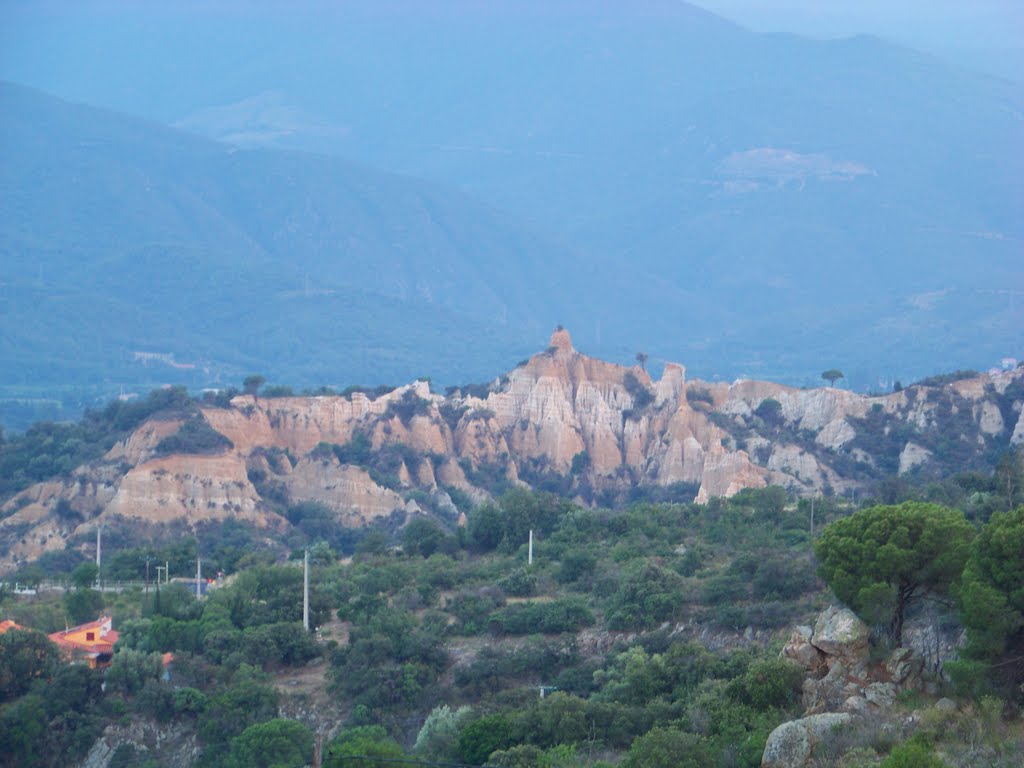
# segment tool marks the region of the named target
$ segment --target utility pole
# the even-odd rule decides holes
[[[303,594],[303,624],[305,631],[309,632],[309,552],[307,547],[304,553],[304,571]]]
[[[201,597],[201,558],[197,557],[196,584],[196,598],[198,601]]]
[[[96,577],[96,587],[101,589],[101,550],[102,524],[101,522],[97,528],[96,559],[97,572]]]
[[[533,561],[533,531],[531,528],[529,532],[528,557],[528,565],[532,565]]]

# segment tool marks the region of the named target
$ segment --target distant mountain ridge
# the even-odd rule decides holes
[[[386,267],[348,272],[373,292],[385,281],[392,297],[419,297],[464,315],[526,323],[521,341],[558,321],[571,325],[587,348],[622,361],[643,347],[655,359],[685,359],[706,378],[746,376],[811,384],[825,365],[841,364],[854,388],[868,390],[883,380],[910,380],[951,367],[985,368],[1005,355],[1021,356],[1019,328],[1024,324],[1021,209],[1024,204],[1024,99],[1015,84],[958,70],[937,59],[869,36],[821,42],[787,35],[757,35],[686,3],[556,2],[265,4],[259,14],[136,6],[100,23],[85,4],[33,28],[31,42],[12,38],[0,74],[252,147],[312,150],[405,175],[384,186],[404,224],[425,216],[417,195],[431,196],[438,221],[458,220],[460,249],[418,224],[396,238],[395,219],[370,216],[356,234]],[[343,196],[326,195],[321,208],[291,207],[294,197],[273,205],[240,181],[223,187],[253,218],[291,219],[306,237],[275,228],[279,246],[301,251],[317,245],[315,232],[343,241],[351,219]],[[383,252],[422,234],[443,279],[415,270],[402,271],[404,295]],[[249,155],[240,168],[226,160],[212,171],[287,180],[278,161]],[[295,177],[316,190],[333,171],[308,166]],[[34,52],[42,41],[67,56],[42,60]],[[267,232],[258,230],[250,239],[269,252]],[[433,181],[430,194],[408,177]],[[433,371],[449,381],[468,377]]]
[[[595,261],[463,196],[432,185],[305,153],[263,150],[241,151],[144,121],[65,102],[10,84],[1,84],[0,103],[6,118],[0,128],[0,254],[0,310],[10,320],[0,348],[4,384],[105,380],[135,384],[143,375],[135,360],[139,351],[161,353],[197,367],[187,382],[196,384],[235,380],[253,370],[298,383],[377,383],[429,373],[426,365],[440,365],[442,374],[472,377],[507,361],[487,360],[490,349],[528,349],[521,340],[558,320],[583,316],[587,304],[629,295],[630,287],[601,285]]]
[[[1004,453],[1024,443],[1024,367],[911,387],[871,398],[835,388],[799,389],[757,380],[713,384],[687,379],[684,367],[670,362],[656,382],[639,366],[627,368],[578,353],[565,329],[554,332],[547,349],[486,385],[438,395],[422,380],[387,393],[302,397],[237,396],[228,407],[198,407],[196,415],[164,414],[149,418],[101,459],[20,492],[0,506],[0,573],[52,550],[87,541],[98,522],[112,529],[236,520],[263,529],[271,539],[284,529],[288,508],[306,502],[321,503],[340,524],[353,527],[426,511],[454,521],[459,514],[452,497],[479,503],[505,488],[524,486],[552,490],[588,505],[631,497],[634,492],[659,492],[685,502],[733,495],[745,489],[777,485],[798,496],[854,494],[901,475],[940,479],[965,470],[991,471]],[[220,438],[191,444],[183,424]]]

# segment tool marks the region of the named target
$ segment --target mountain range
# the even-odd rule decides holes
[[[106,109],[64,101],[7,82],[0,90],[0,255],[3,393],[48,396],[73,381],[109,390],[165,383],[219,386],[255,371],[297,386],[401,381],[425,374],[444,384],[470,381],[512,364],[543,330],[564,322],[594,354],[625,363],[643,349],[655,365],[677,358],[709,380],[754,376],[810,385],[824,367],[841,366],[848,384],[863,391],[956,367],[982,369],[1022,352],[1024,99],[1017,83],[965,72],[930,56],[868,37],[826,41],[754,33],[685,3],[556,2],[264,5],[255,13],[227,5],[208,17],[197,7],[130,6],[103,16],[88,2],[55,18],[22,8],[30,36],[5,37],[0,76]],[[160,359],[195,368],[141,366],[139,360]]]

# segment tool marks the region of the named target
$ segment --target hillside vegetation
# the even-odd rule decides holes
[[[200,749],[199,766],[302,765],[309,762],[316,734],[326,735],[325,766],[355,755],[509,766],[757,766],[770,731],[800,715],[803,671],[777,655],[790,626],[810,622],[831,598],[816,574],[808,509],[769,489],[703,505],[635,505],[620,511],[583,509],[552,495],[513,491],[470,512],[468,526],[452,529],[418,516],[395,533],[364,532],[355,545],[355,557],[341,562],[323,538],[311,547],[311,635],[301,629],[302,570],[252,549],[256,540],[240,529],[204,540],[204,568],[235,573],[200,603],[183,587],[175,585],[93,596],[113,614],[122,638],[101,692],[101,673],[60,665],[45,638],[15,630],[2,636],[0,732],[6,765],[45,766],[83,757],[104,729],[135,723],[169,734],[158,747],[124,736],[110,765],[160,764],[194,744]],[[1003,671],[986,677],[987,664],[1020,650],[1012,612],[1000,645],[979,617],[992,599],[958,593],[972,641],[959,673],[875,711],[818,756],[820,766],[892,766],[915,750],[949,766],[1010,765],[1024,742],[1014,703],[1020,696]],[[980,530],[982,538],[1011,542],[995,553],[980,541],[964,579],[974,590],[1015,589],[1024,509],[1000,514]],[[112,548],[105,578],[139,577],[147,560],[168,560],[176,573],[188,572],[195,544],[170,543]],[[57,597],[4,598],[3,612],[22,624],[46,631],[63,626],[63,615],[91,592],[86,584]],[[908,629],[941,633],[940,656],[946,661],[960,622],[957,611],[914,609],[907,616]],[[853,520],[850,507],[819,506],[816,522]],[[158,653],[174,652],[170,680],[162,679]],[[956,698],[958,712],[932,706],[942,693]],[[527,563],[527,531],[535,534],[534,562]],[[297,693],[289,680],[314,680]],[[889,653],[880,636],[876,653]]]

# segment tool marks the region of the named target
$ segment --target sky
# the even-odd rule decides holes
[[[953,59],[960,63],[1024,81],[1024,0],[690,0],[696,4],[759,32],[790,33],[823,38],[871,34],[899,42]]]

